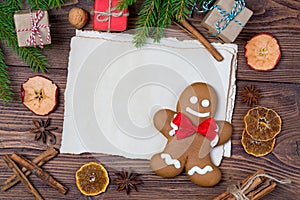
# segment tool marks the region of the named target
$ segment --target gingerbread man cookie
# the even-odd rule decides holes
[[[210,85],[203,83],[194,83],[186,88],[182,93],[177,103],[176,112],[168,109],[164,109],[157,112],[154,117],[154,126],[166,137],[168,141],[163,152],[154,155],[151,159],[150,163],[151,167],[156,174],[165,177],[173,177],[178,175],[185,169],[187,175],[193,183],[203,186],[212,186],[217,184],[221,178],[221,172],[219,168],[212,163],[210,156],[210,151],[216,146],[224,144],[230,139],[232,132],[232,125],[225,121],[215,121],[213,117],[214,117],[217,110],[217,96],[215,91]]]

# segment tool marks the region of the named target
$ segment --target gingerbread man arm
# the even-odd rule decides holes
[[[172,138],[174,137],[168,133],[173,129],[171,126],[171,122],[174,118],[174,115],[177,113],[173,111],[168,109],[162,109],[155,113],[153,120],[154,124],[154,125],[158,131],[159,130],[168,140]]]
[[[217,145],[221,145],[225,143],[231,138],[232,132],[232,126],[229,122],[223,121],[217,121],[217,124],[219,128],[219,140],[217,144]]]

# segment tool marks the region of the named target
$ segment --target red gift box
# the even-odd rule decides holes
[[[108,31],[122,31],[126,30],[127,23],[127,19],[129,14],[127,8],[123,11],[117,10],[116,8],[116,4],[117,6],[119,0],[95,0],[94,5],[94,18],[93,22],[94,30]]]

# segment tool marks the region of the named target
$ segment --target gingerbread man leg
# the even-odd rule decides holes
[[[185,163],[186,157],[186,155],[182,155],[181,157],[177,158],[171,154],[167,152],[163,152],[156,154],[151,158],[150,165],[154,172],[158,175],[165,177],[174,177],[178,175],[183,171]]]
[[[184,140],[177,140],[175,136],[173,139],[170,139],[163,152],[159,153],[155,155],[151,158],[150,165],[154,172],[159,175],[165,177],[172,177],[176,176],[182,172],[185,166],[190,147],[194,140],[194,136],[190,136],[192,137],[189,137]]]
[[[220,180],[221,178],[221,172],[218,167],[217,167],[212,163],[209,155],[201,159],[195,159],[194,155],[189,155],[188,157],[192,156],[191,157],[191,159],[188,159],[185,168],[186,166],[186,173],[192,182],[198,185],[203,186],[207,186],[207,187],[216,185]]]

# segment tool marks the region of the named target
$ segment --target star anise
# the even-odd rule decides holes
[[[113,181],[118,185],[117,191],[120,191],[125,190],[127,195],[130,193],[130,190],[134,190],[137,191],[137,189],[136,185],[142,184],[143,183],[142,181],[137,179],[137,177],[140,175],[136,173],[132,173],[132,171],[126,172],[124,168],[122,171],[123,172],[116,173],[114,174],[118,177]]]
[[[243,97],[241,101],[243,103],[247,103],[248,106],[251,106],[254,102],[254,104],[258,104],[258,99],[261,98],[260,91],[255,89],[255,87],[252,83],[250,86],[251,87],[245,86],[244,87],[244,92],[240,95]]]
[[[31,132],[32,133],[36,134],[34,139],[37,141],[41,139],[42,139],[42,141],[45,145],[47,142],[47,136],[50,137],[49,141],[53,146],[56,142],[56,138],[55,135],[50,132],[58,128],[56,127],[50,127],[50,120],[49,118],[45,121],[41,119],[40,121],[34,120],[32,120],[32,121],[34,125],[36,127],[32,129]]]

